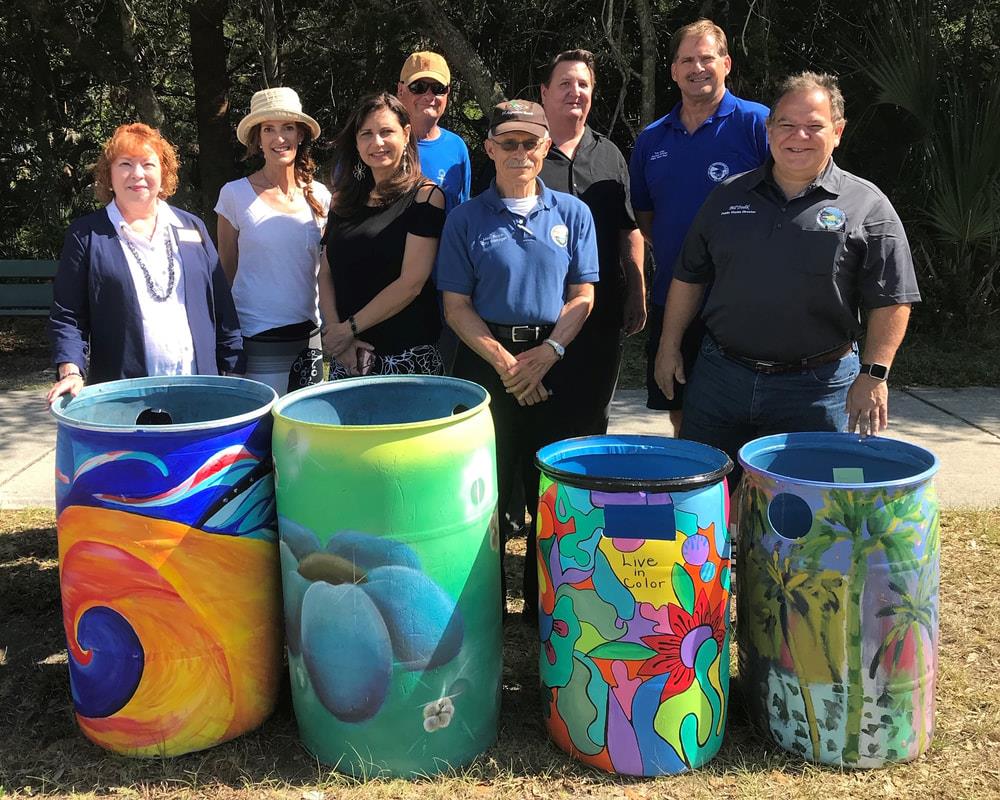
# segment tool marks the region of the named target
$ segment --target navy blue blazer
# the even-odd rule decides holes
[[[55,364],[70,362],[76,364],[92,383],[147,375],[141,314],[135,286],[115,228],[104,208],[72,222],[67,232],[54,285],[54,301],[50,312],[49,331]],[[185,227],[198,230],[202,242],[177,241],[184,283],[184,302],[193,343],[196,374],[244,373],[245,365],[240,327],[230,288],[222,269],[216,249],[201,218],[171,206]]]

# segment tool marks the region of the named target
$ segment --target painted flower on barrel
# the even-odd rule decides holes
[[[639,671],[639,675],[647,677],[665,673],[670,673],[661,694],[661,701],[685,691],[692,685],[695,677],[695,660],[700,647],[710,639],[715,639],[720,652],[723,646],[725,632],[723,615],[724,601],[712,610],[705,592],[699,592],[692,614],[678,605],[668,604],[667,613],[671,633],[641,637],[642,641],[658,654],[648,659]]]

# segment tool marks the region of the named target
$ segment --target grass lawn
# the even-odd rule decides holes
[[[53,513],[47,510],[4,512],[0,527],[0,796],[66,795],[243,800],[267,796],[306,800],[402,798],[406,800],[479,797],[516,798],[730,798],[987,798],[1000,797],[1000,695],[994,690],[1000,669],[1000,575],[993,558],[1000,545],[1000,509],[975,512],[947,512],[943,515],[940,637],[936,733],[929,753],[915,762],[872,771],[842,771],[803,764],[756,734],[747,720],[736,680],[731,697],[727,735],[721,753],[705,768],[686,775],[652,780],[611,777],[576,763],[547,742],[537,692],[537,643],[515,613],[506,626],[501,724],[498,742],[470,767],[453,775],[420,781],[374,780],[362,784],[331,772],[314,761],[298,742],[286,683],[276,714],[258,731],[204,752],[166,760],[131,760],[111,755],[91,744],[79,733],[72,716],[59,595],[56,538]],[[524,540],[513,540],[506,560],[512,586],[523,556]],[[512,600],[510,610],[519,611],[520,601]]]

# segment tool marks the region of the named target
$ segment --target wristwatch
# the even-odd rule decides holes
[[[866,374],[879,381],[886,381],[889,375],[890,367],[886,365],[877,363],[869,363],[871,364],[862,363],[860,366],[860,374]]]
[[[555,352],[558,358],[561,359],[565,356],[565,347],[553,339],[548,338],[544,340],[544,343],[549,345]]]

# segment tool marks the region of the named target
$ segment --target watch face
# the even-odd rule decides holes
[[[889,373],[889,369],[887,366],[880,364],[872,364],[867,365],[868,373],[870,376],[879,380],[886,380]]]

